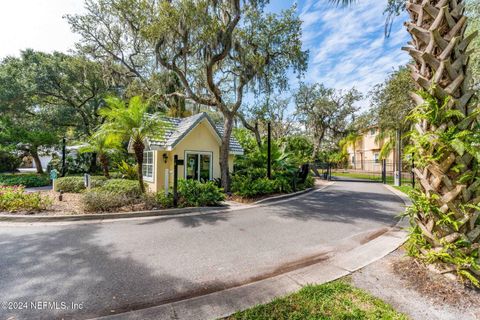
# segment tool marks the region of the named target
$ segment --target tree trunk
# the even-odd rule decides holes
[[[230,140],[232,132],[233,127],[234,115],[225,115],[224,124],[224,132],[222,138],[222,144],[220,150],[220,158],[221,180],[222,186],[225,192],[230,192],[230,178],[228,162],[230,147]]]
[[[37,147],[33,147],[30,149],[30,153],[34,161],[37,173],[39,174],[43,174],[44,172],[42,166],[41,161],[39,157]]]
[[[319,148],[319,144],[317,139],[315,138],[314,137],[313,145],[312,160],[315,162]]]
[[[260,150],[262,146],[262,142],[258,125],[258,122],[255,122],[254,130],[253,130],[257,144],[257,145]]]
[[[102,154],[99,154],[99,162],[101,163],[104,175],[107,179],[110,179],[109,170],[109,162],[107,157],[104,153],[100,153]]]
[[[97,171],[97,153],[92,153],[91,156],[92,156],[89,168],[89,173],[93,174],[94,173]]]
[[[325,129],[323,129],[321,133],[322,134],[314,134],[313,149],[312,155],[312,159],[314,162],[317,158],[317,155],[320,149],[321,141],[322,143],[325,133]]]
[[[416,104],[423,106],[416,111],[422,116],[422,120],[416,124],[412,137],[412,142],[416,148],[415,155],[419,166],[414,171],[421,185],[422,193],[419,200],[413,199],[414,205],[410,213],[414,233],[410,240],[419,256],[431,262],[433,260],[441,266],[459,271],[459,275],[480,280],[480,273],[470,261],[475,260],[479,252],[480,226],[478,218],[480,212],[475,208],[480,202],[479,173],[478,169],[479,159],[468,147],[472,145],[469,137],[477,130],[478,118],[469,117],[468,104],[473,94],[469,89],[467,67],[469,53],[467,47],[474,36],[465,37],[466,21],[462,0],[408,0],[407,7],[412,21],[405,24],[412,36],[411,46],[403,49],[409,52],[415,62],[411,66],[413,77],[419,89],[428,94],[413,94]],[[468,118],[442,116],[454,110],[462,112]],[[457,139],[450,144],[448,138],[458,133]],[[466,146],[465,150],[454,147],[462,144]],[[429,103],[425,104],[425,98],[429,98]],[[480,286],[480,281],[475,284]],[[444,104],[448,97],[448,103]]]
[[[143,165],[144,151],[145,147],[143,143],[144,142],[136,141],[133,144],[133,146],[134,152],[137,164],[137,171],[139,186],[142,193],[145,193],[145,186],[143,180]]]
[[[255,122],[254,126],[250,125],[243,115],[240,113],[239,112],[238,117],[242,123],[243,126],[248,130],[249,130],[254,133],[255,138],[257,143],[258,148],[261,149],[262,145],[262,142],[258,124],[258,120],[257,122]]]

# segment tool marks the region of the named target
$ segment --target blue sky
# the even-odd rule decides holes
[[[348,8],[329,4],[327,0],[304,0],[297,2],[299,14],[303,22],[303,33],[302,37],[305,49],[310,50],[309,68],[305,78],[305,82],[317,82],[322,83],[329,87],[345,90],[354,87],[363,92],[368,92],[375,84],[380,83],[398,66],[406,64],[409,60],[408,54],[402,51],[401,47],[406,45],[410,37],[402,24],[408,16],[404,15],[396,18],[389,38],[384,38],[384,25],[385,17],[383,13],[387,0],[370,0],[360,1]],[[294,1],[272,1],[269,8],[273,11],[277,11],[287,8],[292,5]],[[359,104],[363,107],[368,107],[368,96]],[[295,81],[291,82],[295,87]]]
[[[396,18],[391,37],[384,39],[384,17],[383,13],[387,0],[362,0],[348,8],[330,5],[327,0],[302,0],[297,3],[299,15],[304,22],[302,36],[305,49],[310,51],[309,67],[304,81],[323,83],[327,86],[339,89],[347,89],[354,87],[366,93],[376,84],[382,82],[393,69],[408,62],[408,55],[400,50],[410,38],[403,25],[406,16]],[[78,37],[70,32],[69,26],[62,16],[67,13],[79,13],[83,11],[83,0],[23,0],[19,1],[7,0],[0,4],[0,52],[0,59],[8,55],[17,55],[21,49],[30,48],[50,52],[56,50],[65,52],[72,48]],[[271,0],[268,10],[277,11],[293,6],[294,0]],[[364,107],[368,107],[368,96],[360,105]],[[297,80],[293,77],[291,82],[294,89],[297,85]]]

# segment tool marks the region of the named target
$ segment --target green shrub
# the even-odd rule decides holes
[[[91,169],[92,157],[92,153],[81,153],[74,156],[67,154],[66,159],[66,174],[82,174],[87,172]],[[47,166],[47,169],[50,170],[54,169],[61,173],[62,169],[62,159],[57,155],[53,155],[52,159]]]
[[[7,186],[17,186],[21,185],[25,187],[37,187],[46,186],[50,185],[50,180],[47,174],[0,174],[0,185]]]
[[[291,177],[280,176],[274,178],[273,183],[274,192],[279,193],[290,193],[294,191],[293,184],[293,179],[295,178]]]
[[[249,198],[257,196],[262,195],[270,194],[276,192],[277,188],[275,180],[269,180],[268,178],[252,179],[248,177],[244,176],[235,176],[232,180],[232,189],[233,193],[239,196]]]
[[[219,205],[225,198],[225,194],[224,194],[222,189],[216,186],[215,182],[211,181],[206,182],[202,183],[196,180],[180,180],[178,188],[179,196],[179,207],[192,207],[215,206]]]
[[[156,205],[161,207],[162,208],[169,208],[173,207],[173,195],[174,194],[170,193],[166,195],[164,191],[162,191],[154,194],[154,201]]]
[[[120,174],[122,179],[136,180],[138,179],[137,166],[136,164],[132,165],[123,160],[122,161],[122,162],[116,165]]]
[[[290,193],[299,190],[303,190],[314,186],[314,178],[309,175],[304,183],[298,183],[294,186],[294,179],[299,180],[295,176],[276,172],[271,179],[265,178],[266,177],[258,178],[253,177],[250,175],[235,174],[232,178],[232,183],[231,188],[233,193],[238,196],[246,198],[250,198],[277,193]]]
[[[55,191],[62,191],[68,193],[79,193],[85,190],[84,180],[84,176],[70,176],[66,177],[58,178],[55,183]],[[94,188],[103,186],[107,180],[104,176],[91,176],[91,187]]]
[[[82,199],[83,208],[87,212],[106,212],[114,210],[127,205],[133,204],[138,200],[121,193],[103,190],[102,188],[96,188],[86,191]]]
[[[315,180],[313,176],[309,175],[306,179],[304,183],[303,184],[301,183],[297,185],[297,189],[300,190],[308,189],[314,187],[315,183]]]
[[[0,172],[14,172],[17,170],[21,163],[21,159],[18,157],[8,152],[4,151],[0,151]]]
[[[52,201],[49,197],[44,197],[39,193],[26,193],[24,187],[10,186],[0,186],[0,211],[16,212],[19,211],[33,212],[45,210],[51,205]]]
[[[138,198],[142,195],[138,181],[121,179],[111,179],[106,181],[101,187],[102,190],[119,194],[125,195],[129,197]]]

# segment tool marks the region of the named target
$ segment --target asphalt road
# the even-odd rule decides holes
[[[68,318],[83,319],[147,307],[241,284],[282,272],[311,260],[317,261],[369,240],[377,231],[396,223],[396,215],[402,211],[402,201],[380,184],[338,181],[323,190],[310,193],[300,197],[260,207],[220,213],[189,216],[142,219],[97,223],[64,225],[0,226],[0,302],[10,302],[9,307],[22,310],[4,310],[5,305],[0,305],[0,319],[39,319]]]

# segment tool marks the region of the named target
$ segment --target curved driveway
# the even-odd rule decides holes
[[[210,214],[142,219],[83,224],[22,226],[0,225],[0,301],[45,302],[65,303],[69,309],[72,302],[80,305],[82,310],[32,310],[32,305],[27,306],[27,310],[6,311],[0,309],[0,318],[25,319],[50,319],[63,316],[81,319],[147,307],[256,280],[297,267],[308,261],[318,261],[365,242],[396,222],[395,216],[402,211],[402,201],[380,184],[338,181],[322,190],[309,193],[299,197],[253,208]]]

